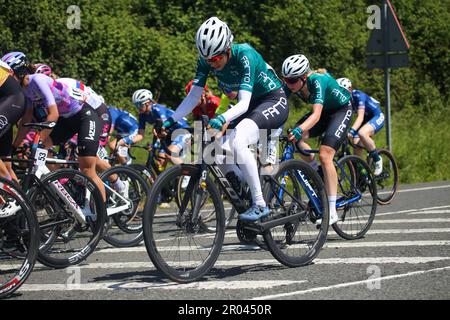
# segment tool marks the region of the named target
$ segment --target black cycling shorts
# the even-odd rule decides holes
[[[259,129],[277,129],[283,126],[288,119],[289,111],[286,94],[282,88],[271,92],[256,100],[250,102],[249,111],[232,121],[230,125],[230,129],[234,128],[238,123],[244,119],[251,119],[256,123]]]
[[[321,117],[314,127],[309,130],[309,137],[313,138],[320,136],[324,133],[324,137],[321,144],[331,147],[337,151],[343,142],[347,137],[347,133],[350,127],[349,124],[352,117],[352,108],[350,103],[349,105],[341,107],[340,109],[329,111],[322,110]],[[304,122],[312,113],[312,111],[303,117],[296,125],[297,126]]]
[[[13,133],[13,125],[16,124],[23,115],[25,111],[25,98],[23,94],[22,89],[18,82],[11,75],[7,78],[0,88],[0,156],[9,156],[11,152]]]
[[[99,147],[99,140],[102,129],[102,124],[97,112],[89,104],[84,104],[80,112],[68,118],[60,118],[50,135],[54,145],[64,143],[76,134],[78,133],[78,146],[79,156],[83,157],[90,156],[97,156],[97,152]]]

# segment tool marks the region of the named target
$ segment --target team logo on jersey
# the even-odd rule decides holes
[[[5,116],[1,115],[0,118],[0,130],[2,130],[6,127],[8,126],[8,120]]]
[[[105,113],[101,115],[102,120],[104,121],[108,121],[109,119],[109,114],[107,113]]]

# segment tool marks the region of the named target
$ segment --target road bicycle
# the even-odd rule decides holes
[[[399,170],[394,155],[388,149],[382,148],[378,148],[377,151],[383,162],[383,168],[381,174],[374,177],[378,189],[377,200],[380,205],[385,205],[391,203],[397,192],[399,179]],[[353,139],[347,138],[342,145],[337,155],[338,158],[351,154],[350,146],[354,149],[364,149],[367,153],[367,150],[361,143],[355,144]],[[373,174],[374,171],[374,161],[372,157],[367,156],[366,162],[367,162]]]
[[[337,191],[336,210],[340,220],[332,225],[335,232],[344,239],[351,240],[360,239],[367,233],[371,226],[375,217],[377,206],[377,190],[375,180],[367,163],[357,156],[347,155],[339,159],[336,156],[333,161],[336,169],[338,180]],[[317,154],[320,150],[302,150],[286,136],[280,137],[282,153],[282,161],[293,158],[295,151],[308,157],[312,154]],[[320,167],[319,174],[323,176]]]
[[[26,191],[26,195],[36,211],[39,226],[40,238],[38,261],[47,266],[54,268],[63,268],[80,263],[88,257],[94,250],[101,238],[106,216],[106,209],[99,189],[91,179],[77,170],[68,168],[51,171],[46,165],[50,163],[57,164],[63,164],[64,160],[57,159],[47,160],[48,150],[39,147],[40,133],[43,129],[51,129],[55,126],[56,122],[27,123],[25,127],[30,127],[36,131],[33,142],[29,159],[6,159],[4,160],[25,163],[26,167],[21,184],[22,189]]]
[[[142,217],[146,205],[149,188],[144,179],[135,171],[125,166],[115,166],[98,175],[103,180],[107,198],[105,203],[107,215],[105,227],[103,231],[103,240],[116,247],[127,247],[134,246],[140,243],[143,239],[142,224]],[[68,148],[64,149],[68,157],[50,158],[46,158],[46,164],[69,168],[78,168],[76,145],[68,143]],[[111,182],[114,179],[120,178],[122,182],[126,184],[126,195],[115,190]],[[83,197],[83,187],[76,184],[73,187],[73,192],[78,193],[81,198]],[[74,234],[72,231],[65,234],[65,241],[69,241]],[[16,159],[15,161],[26,162],[29,166],[31,162],[21,159]],[[102,151],[100,147],[98,153]],[[57,156],[60,154],[55,151]],[[27,155],[28,159],[32,156]],[[82,202],[84,200],[78,199]]]
[[[9,296],[17,290],[26,280],[32,271],[37,257],[39,245],[39,229],[36,217],[32,207],[23,192],[12,183],[0,177],[0,299]]]
[[[221,189],[237,212],[242,213],[249,208],[244,199],[234,191],[230,183],[217,165],[199,161],[198,163],[176,165],[162,172],[157,178],[150,192],[150,205],[148,215],[144,215],[144,238],[148,254],[154,265],[169,278],[180,283],[185,283],[197,280],[207,274],[216,262],[223,245],[225,228],[224,208],[217,185]],[[321,203],[328,203],[323,183],[319,176],[311,167],[301,160],[290,160],[281,163],[279,168],[271,175],[262,178],[264,196],[270,209],[270,215],[260,221],[243,223],[243,228],[263,236],[269,250],[278,261],[289,267],[303,266],[311,263],[319,253],[326,239],[329,219],[328,206],[321,206]],[[175,209],[161,209],[156,205],[163,189],[184,177],[189,177],[188,185],[181,194],[174,197],[181,199],[180,203],[175,202]],[[202,117],[202,136],[201,151],[207,147],[207,117]],[[317,228],[314,222],[320,217],[323,223]],[[202,226],[205,222],[213,232],[208,232]],[[213,209],[214,219],[210,217]],[[297,224],[295,231],[292,224]],[[208,217],[207,222],[202,219]]]

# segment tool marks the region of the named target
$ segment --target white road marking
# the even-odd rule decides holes
[[[337,242],[325,244],[324,248],[351,248],[374,247],[391,247],[414,246],[450,246],[450,240],[429,240],[407,241],[390,241],[368,242],[363,241],[359,242],[354,241],[344,242]],[[146,252],[146,249],[143,245],[138,247],[122,248],[111,248],[97,249],[96,254],[115,253],[138,252]],[[224,245],[221,251],[248,250],[262,250],[258,245]],[[188,251],[193,250],[193,247],[185,246],[178,247],[169,248],[159,247],[158,250],[162,252],[167,251]],[[197,251],[207,251],[211,248],[198,248]],[[295,248],[300,246],[290,246]]]
[[[291,296],[302,295],[315,292],[326,291],[338,288],[342,288],[359,285],[370,283],[372,283],[375,281],[381,281],[394,279],[407,277],[435,272],[450,270],[450,266],[445,267],[426,270],[418,271],[388,276],[353,282],[343,283],[336,285],[323,287],[319,287],[306,290],[284,293],[279,294],[256,297],[250,300],[267,300],[286,297]]]
[[[374,224],[388,224],[393,223],[391,224],[408,223],[431,223],[450,222],[450,218],[437,218],[409,219],[397,219],[377,220],[376,217],[373,223]],[[348,223],[353,222],[352,220]]]
[[[408,215],[412,215],[429,214],[449,214],[450,212],[450,210],[424,210],[426,211],[421,211],[408,213]]]
[[[327,264],[335,265],[333,264],[419,264],[442,261],[450,260],[450,256],[448,257],[370,257],[362,258],[358,257],[350,258],[340,258],[316,259],[312,262],[316,265]],[[141,262],[132,262],[92,263],[77,265],[76,267],[82,269],[143,269],[152,270],[156,269],[151,262],[139,261]],[[220,260],[215,263],[214,267],[250,266],[254,265],[275,266],[282,266],[276,259],[258,259],[256,260]],[[48,269],[45,266],[38,264],[34,267],[41,270]],[[182,265],[189,265],[188,260]],[[171,265],[174,262],[170,262],[167,264]],[[178,260],[176,263],[180,263]]]
[[[406,213],[418,212],[422,211],[431,210],[437,209],[450,208],[449,204],[444,206],[432,207],[416,209],[411,209],[398,211],[394,211],[382,213],[376,213],[376,217],[388,215]]]
[[[127,282],[108,282],[98,283],[66,284],[25,284],[18,290],[22,292],[25,291],[85,291],[108,290],[232,290],[255,289],[269,289],[276,287],[300,284],[307,282],[306,280],[295,281],[289,280],[265,280],[263,281],[204,281],[185,284],[172,283]]]
[[[450,185],[444,185],[442,186],[425,187],[413,188],[409,189],[397,190],[397,193],[402,193],[419,191],[423,191],[441,189],[445,189],[450,188]],[[383,192],[379,194],[386,194],[391,192]]]

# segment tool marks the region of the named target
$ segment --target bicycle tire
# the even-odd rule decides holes
[[[130,247],[138,245],[143,239],[142,222],[142,218],[145,213],[148,206],[148,196],[150,188],[140,173],[127,166],[116,166],[110,168],[101,174],[100,177],[105,183],[108,183],[107,178],[114,174],[118,174],[122,181],[127,181],[129,184],[129,193],[131,202],[133,206],[130,210],[119,212],[106,219],[112,219],[116,228],[116,229],[111,228],[112,224],[111,222],[104,232],[103,240],[116,247]],[[108,196],[113,195],[107,191],[107,198],[106,205],[108,211],[108,204],[110,204]],[[125,240],[124,236],[131,236]],[[113,230],[118,230],[119,232],[113,232]],[[142,207],[142,212],[138,209]],[[141,222],[139,223],[133,224],[133,222]]]
[[[357,190],[362,194],[359,200],[345,205],[341,208],[337,208],[337,213],[339,217],[339,221],[332,225],[335,232],[344,239],[349,240],[361,239],[367,233],[371,226],[375,217],[377,206],[377,191],[374,178],[367,163],[357,156],[349,155],[339,160],[336,168],[338,179],[338,195],[337,204],[357,197]],[[366,207],[370,207],[368,215],[364,213],[362,209]],[[349,172],[344,171],[348,169]]]
[[[374,177],[377,187],[377,200],[380,205],[386,205],[391,203],[396,194],[398,188],[399,172],[397,164],[393,155],[389,150],[385,149],[377,149],[378,154],[382,157],[383,161],[383,172],[378,176]],[[386,177],[388,178],[393,177],[392,182],[392,186],[386,186],[390,189],[386,191],[384,184],[381,182],[386,181]],[[368,157],[367,163],[371,169],[374,161],[372,157]],[[390,160],[386,163],[386,159]],[[386,195],[382,194],[386,193]]]
[[[13,184],[0,177],[0,190],[1,208],[2,210],[10,202],[6,200],[10,198],[21,208],[13,214],[8,216],[6,212],[0,219],[0,271],[0,299],[10,296],[25,282],[31,273],[35,264],[37,258],[39,245],[39,230],[37,220],[32,207],[28,201],[24,193]],[[5,244],[12,232],[18,238],[13,240],[21,249],[18,255],[12,251],[5,251]],[[9,261],[13,262],[8,267],[4,265]],[[20,262],[16,265],[15,260],[13,263],[14,257]],[[26,250],[25,254],[22,250]]]
[[[159,270],[171,280],[181,283],[188,283],[199,279],[206,275],[214,265],[220,253],[223,244],[225,231],[224,224],[224,213],[223,206],[220,200],[219,192],[213,182],[209,177],[206,180],[206,191],[210,194],[212,203],[215,207],[216,217],[215,237],[203,230],[195,225],[190,229],[188,225],[190,220],[186,219],[186,225],[177,225],[180,219],[186,216],[179,217],[178,212],[165,214],[163,210],[158,209],[157,200],[163,188],[181,176],[185,175],[190,176],[195,188],[199,187],[196,183],[200,177],[199,167],[185,164],[173,166],[160,174],[151,189],[149,199],[149,212],[144,217],[144,239],[147,251],[151,260],[158,270]],[[188,251],[181,245],[188,243],[187,249],[192,249],[192,243],[196,244],[198,251],[194,255],[189,251],[188,257],[196,257],[200,256],[201,260],[198,265],[193,266],[191,261],[186,262],[181,260],[184,251]],[[169,228],[175,224],[167,221],[173,216],[177,218],[174,228],[168,230],[161,231],[164,227]],[[166,247],[162,246],[164,241],[174,244],[169,251],[164,251]],[[170,255],[177,257],[177,261],[169,261]],[[206,243],[209,239],[211,243],[198,245],[203,239]],[[192,208],[193,204],[190,195],[185,195],[187,196]],[[164,235],[165,239],[155,239],[160,234]],[[181,246],[179,251],[174,248],[175,244]],[[188,207],[186,211],[188,214],[193,211]],[[171,233],[175,234],[175,237],[168,238]],[[177,263],[185,263],[177,268]],[[173,200],[176,201],[177,196],[175,195]],[[167,253],[168,259],[165,259]]]
[[[263,233],[264,239],[272,255],[281,263],[289,267],[296,267],[308,265],[315,259],[326,241],[329,221],[328,198],[322,180],[316,171],[302,160],[293,159],[282,162],[276,172],[271,175],[276,181],[287,172],[293,171],[295,174],[301,172],[318,197],[322,207],[322,222],[318,228],[315,224],[317,216],[309,205],[307,204],[300,208],[295,209],[295,214],[302,213],[302,218],[297,218],[298,222],[292,235],[289,236],[292,239],[288,241],[288,232],[286,224],[277,229],[281,234],[279,238],[273,228]],[[272,213],[281,205],[274,206],[272,201],[274,192],[272,183],[266,182],[264,185],[264,197]],[[313,232],[318,234],[312,236],[310,240],[303,241],[300,234],[299,229],[302,233]],[[306,246],[307,250],[300,254],[290,255],[285,252],[291,249],[295,252],[297,248],[301,249],[302,246]],[[299,202],[294,201],[296,207],[302,199],[295,199]],[[286,217],[286,212],[281,212],[281,218]],[[291,241],[298,239],[300,241]],[[296,191],[301,193],[301,190]],[[301,252],[302,250],[296,251]]]
[[[79,171],[72,169],[62,169],[45,175],[41,180],[42,185],[49,185],[53,182],[59,181],[68,180],[63,186],[66,193],[73,195],[72,200],[76,201],[79,207],[84,206],[81,202],[86,200],[86,189],[90,192],[91,196],[87,202],[91,209],[94,209],[95,220],[87,218],[88,223],[83,226],[75,220],[72,214],[62,210],[61,199],[50,189],[53,194],[61,204],[56,204],[50,196],[45,193],[43,189],[35,186],[31,189],[28,195],[31,202],[40,194],[47,200],[49,205],[45,208],[51,208],[53,212],[41,212],[48,215],[48,220],[58,219],[52,223],[56,225],[51,231],[56,237],[54,242],[49,246],[41,242],[38,255],[38,261],[46,266],[57,269],[65,268],[80,263],[93,253],[98,243],[101,239],[106,218],[106,210],[100,190],[95,184],[93,180]],[[74,248],[68,249],[64,246],[72,241],[80,241],[86,239],[85,243],[78,245]],[[43,221],[38,219],[41,237],[42,241],[42,234],[49,228]],[[75,185],[84,190],[82,193],[75,189]],[[75,200],[77,194],[79,199]],[[64,256],[67,252],[68,257]],[[58,245],[64,248],[57,247]]]

